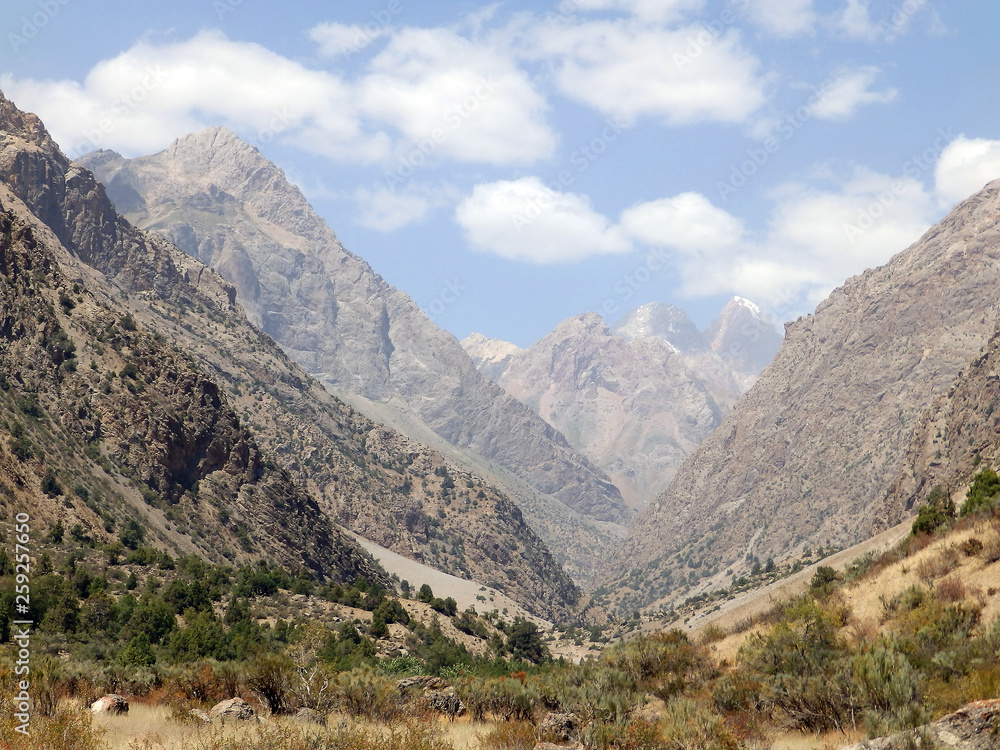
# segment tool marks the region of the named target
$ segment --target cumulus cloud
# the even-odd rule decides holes
[[[675,248],[683,254],[701,259],[717,257],[739,246],[744,234],[742,222],[725,211],[714,206],[702,194],[689,192],[672,197],[639,204],[624,211],[619,219],[623,229],[631,236],[649,245]]]
[[[964,135],[960,135],[943,150],[935,168],[935,181],[937,196],[942,207],[950,207],[979,191],[989,182],[1000,178],[1000,141],[984,139],[968,138]]]
[[[404,29],[394,35],[385,48],[370,62],[370,71],[359,83],[359,106],[367,116],[390,125],[412,142],[434,141],[436,153],[467,161],[497,164],[530,163],[551,154],[558,140],[546,122],[547,103],[512,57],[486,43],[475,43],[447,29]]]
[[[813,6],[813,0],[745,0],[741,4],[750,20],[764,32],[777,38],[789,38],[813,32],[817,16]]]
[[[734,29],[712,31],[701,25],[672,29],[626,20],[590,21],[535,28],[528,32],[531,54],[554,65],[554,81],[562,93],[603,113],[627,121],[643,116],[656,117],[671,125],[710,121],[743,122],[765,102],[764,79],[759,75],[760,61],[742,46],[739,33]]]
[[[232,41],[217,32],[203,32],[186,41],[161,45],[141,42],[112,59],[98,63],[81,82],[4,79],[4,87],[18,105],[39,112],[59,143],[74,156],[97,147],[111,147],[133,156],[161,148],[180,135],[211,125],[225,124],[244,134],[301,134],[312,147],[338,158],[369,161],[386,155],[386,137],[366,131],[353,105],[355,100],[350,85],[336,75],[308,68],[256,44]]]
[[[211,125],[225,124],[249,140],[281,138],[310,152],[349,162],[388,162],[419,142],[431,142],[435,157],[485,164],[525,164],[550,155],[558,139],[546,122],[547,104],[512,57],[484,43],[474,43],[448,30],[404,29],[393,33],[385,47],[368,63],[365,72],[353,79],[304,65],[255,44],[230,40],[219,32],[203,32],[186,41],[158,45],[142,41],[114,58],[97,64],[81,82],[1,78],[6,93],[23,107],[37,112],[45,120],[57,141],[73,156],[106,146],[132,156],[162,148],[178,136]],[[328,24],[313,29],[313,35],[328,52],[353,36],[355,28]]]
[[[591,256],[628,252],[633,247],[622,231],[593,209],[586,197],[577,194],[559,192],[546,187],[536,176],[514,180],[480,184],[456,206],[455,220],[461,226],[470,245],[478,250],[493,253],[504,258],[542,264],[578,261]]]
[[[844,121],[851,119],[862,106],[873,104],[888,104],[898,99],[898,90],[894,88],[876,90],[872,88],[880,75],[880,70],[874,66],[864,66],[842,71],[821,86],[820,95],[812,106],[812,114],[819,119]]]

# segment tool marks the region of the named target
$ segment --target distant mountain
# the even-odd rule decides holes
[[[519,399],[566,436],[570,444],[610,475],[628,502],[638,509],[665,489],[679,465],[717,425],[740,396],[740,389],[723,360],[713,352],[688,316],[677,307],[655,303],[636,309],[610,329],[596,312],[570,318],[526,350],[474,334],[462,342],[481,371],[489,373],[508,393]]]
[[[689,317],[681,308],[668,304],[655,302],[642,305],[629,312],[610,328],[614,333],[628,340],[634,340],[638,338],[659,338],[669,342],[679,353],[698,353],[708,351],[708,342]]]
[[[948,392],[957,374],[979,351],[993,332],[1000,295],[1000,181],[962,203],[911,247],[885,265],[848,280],[809,316],[788,324],[781,349],[753,387],[678,472],[670,486],[643,514],[609,567],[600,594],[626,611],[660,602],[694,584],[719,585],[756,560],[794,556],[815,545],[847,545],[900,518],[904,506],[885,495],[902,468],[916,427],[934,399]]]
[[[233,286],[198,261],[158,237],[139,231],[118,215],[89,170],[64,158],[36,117],[22,113],[0,95],[0,272],[6,277],[0,309],[0,412],[0,474],[16,502],[29,502],[38,533],[61,520],[68,529],[77,523],[97,541],[107,541],[135,519],[149,544],[173,551],[193,552],[213,561],[254,561],[262,557],[321,576],[353,581],[359,574],[388,585],[382,573],[337,526],[345,526],[400,554],[504,591],[537,614],[562,619],[571,616],[579,592],[523,518],[519,509],[504,495],[435,452],[365,418],[334,397],[246,319]]]
[[[743,391],[749,390],[765,367],[772,362],[782,343],[782,336],[777,332],[772,324],[763,319],[761,311],[753,302],[741,297],[734,297],[723,309],[718,318],[712,323],[704,334],[711,350],[718,354],[732,371]]]
[[[160,154],[127,161],[113,152],[96,152],[81,159],[106,184],[109,195],[129,220],[170,240],[192,256],[211,266],[232,284],[251,321],[276,340],[289,355],[334,392],[365,413],[419,441],[449,452],[450,459],[514,493],[528,520],[571,572],[582,580],[596,570],[595,555],[604,555],[633,516],[610,479],[567,445],[564,437],[478,372],[454,336],[437,328],[406,294],[390,286],[362,260],[344,249],[334,234],[277,167],[225,128],[214,128],[181,138]]]

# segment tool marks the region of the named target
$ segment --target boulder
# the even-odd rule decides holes
[[[120,715],[128,713],[129,709],[129,704],[126,698],[117,694],[108,694],[95,701],[91,706],[91,711],[95,714],[103,714]]]
[[[1000,700],[994,699],[970,703],[932,723],[916,729],[848,746],[843,750],[906,750],[913,747],[947,748],[951,750],[995,750],[1000,747]]]
[[[187,711],[192,720],[207,724],[211,722],[211,718],[207,712],[201,709],[194,708]]]
[[[210,719],[218,719],[224,722],[227,720],[248,721],[255,718],[255,714],[252,708],[247,702],[237,697],[222,701],[214,706],[209,712]]]
[[[540,741],[563,743],[573,742],[579,739],[579,721],[574,713],[549,713],[538,723],[536,733]]]

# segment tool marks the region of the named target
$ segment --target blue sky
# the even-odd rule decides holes
[[[287,171],[346,244],[459,338],[475,331],[526,346],[569,316],[596,309],[612,321],[637,304],[656,300],[679,304],[704,327],[733,293],[755,300],[777,324],[808,311],[846,277],[882,263],[913,241],[952,206],[1000,174],[997,30],[1000,6],[986,2],[945,3],[941,0],[570,0],[559,2],[446,3],[397,0],[347,3],[186,0],[151,5],[121,0],[8,0],[0,25],[0,88],[22,108],[39,113],[70,157],[99,146],[135,156],[158,151],[189,131],[226,124]]]

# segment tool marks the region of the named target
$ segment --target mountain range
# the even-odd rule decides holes
[[[815,546],[847,546],[905,517],[917,500],[913,492],[928,485],[923,475],[932,468],[954,483],[972,459],[971,445],[957,445],[944,461],[931,446],[945,434],[941,419],[958,425],[949,411],[957,402],[955,378],[980,352],[994,331],[1000,294],[1000,182],[995,182],[961,204],[909,248],[897,254],[888,263],[847,280],[809,315],[788,324],[781,350],[752,387],[678,471],[670,486],[646,509],[606,571],[597,599],[625,609],[659,605],[687,592],[722,585],[758,561],[789,558]],[[974,369],[965,375],[968,384],[980,376]],[[934,402],[954,390],[949,400]]]
[[[484,476],[515,498],[529,523],[578,581],[587,581],[607,551],[620,540],[633,515],[610,478],[570,446],[560,433],[477,371],[456,338],[434,325],[406,294],[390,286],[362,260],[346,250],[282,171],[226,128],[214,128],[181,138],[160,154],[128,160],[108,151],[94,152],[81,160],[105,185],[118,210],[136,226],[158,234],[218,272],[234,286],[250,320],[331,391],[371,418],[444,452],[465,469]]]
[[[609,327],[596,312],[569,318],[526,350],[475,334],[462,341],[479,370],[565,435],[571,445],[610,476],[630,506],[639,509],[665,489],[679,465],[721,421],[759,372],[755,363],[772,358],[781,342],[780,335],[762,319],[759,309],[747,300],[734,297],[705,333],[700,332],[683,309],[659,302],[640,306]]]
[[[386,547],[449,572],[496,587],[545,617],[569,618],[580,593],[508,497],[426,447],[372,422],[332,395],[247,318],[234,287],[202,263],[119,216],[92,172],[63,156],[39,120],[0,97],[0,202],[3,212],[2,269],[5,279],[0,355],[3,360],[3,471],[6,502],[33,508],[37,530],[59,523],[101,543],[142,541],[175,552],[194,552],[216,562],[252,561],[264,557],[322,578],[387,582],[387,577],[339,527],[349,528]]]

